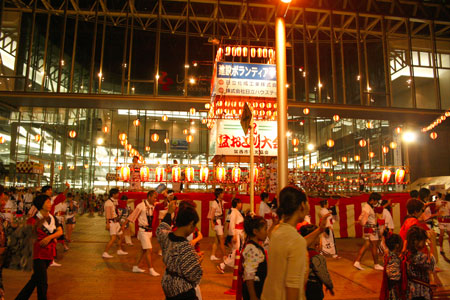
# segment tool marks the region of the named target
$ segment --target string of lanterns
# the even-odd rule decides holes
[[[431,123],[426,127],[422,128],[422,132],[424,133],[432,130],[439,125],[449,117],[450,117],[450,109],[449,109],[445,112],[439,117],[434,121]],[[437,134],[434,132],[435,134],[435,138],[433,138],[430,134],[430,136],[432,139],[436,139],[437,138]]]

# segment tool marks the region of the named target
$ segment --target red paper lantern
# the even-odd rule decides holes
[[[359,142],[359,146],[363,148],[367,145],[367,143],[365,139],[361,139]]]
[[[254,167],[253,172],[253,181],[256,182],[258,181],[259,171],[260,170],[256,167]]]
[[[332,148],[333,147],[335,143],[333,139],[328,139],[326,143],[326,145],[330,148]]]
[[[434,140],[437,139],[438,136],[436,132],[431,132],[430,134],[430,138]]]
[[[125,181],[129,181],[130,177],[130,168],[127,166],[122,166],[120,169],[120,180]]]
[[[133,125],[136,127],[138,127],[141,123],[139,119],[135,119],[133,122]]]
[[[130,151],[133,149],[131,144],[127,144],[126,147],[127,150]]]
[[[140,169],[140,178],[142,182],[144,182],[149,181],[150,177],[150,171],[148,167],[146,166],[142,166]]]
[[[401,184],[403,181],[405,177],[405,173],[406,173],[404,169],[397,169],[395,173],[395,182],[399,184]]]
[[[391,175],[391,171],[388,169],[384,169],[382,172],[381,179],[382,183],[386,184],[387,183],[389,182]]]
[[[0,136],[0,144],[3,144],[5,142],[5,138],[2,136]]]
[[[125,141],[127,138],[127,134],[125,133],[120,133],[118,137],[120,141]]]
[[[397,143],[395,142],[391,142],[389,145],[390,148],[392,149],[396,149],[397,147]]]
[[[200,169],[200,181],[205,182],[208,180],[209,170],[209,168],[205,166]]]
[[[187,182],[190,182],[194,181],[194,168],[190,166],[188,166],[187,168],[186,166],[185,173],[185,178]]]
[[[71,130],[69,133],[69,137],[73,139],[77,136],[77,132],[75,130]]]
[[[159,139],[159,135],[156,133],[155,133],[151,135],[151,139],[153,142],[157,142]]]
[[[193,142],[194,139],[192,135],[189,134],[186,138],[186,141],[189,143]]]
[[[359,155],[355,155],[354,158],[355,161],[360,161],[360,156]]]
[[[333,116],[333,120],[336,122],[338,122],[340,120],[340,116],[336,114],[336,115]]]
[[[217,181],[222,182],[225,180],[226,176],[226,171],[224,167],[217,167],[216,170],[216,177]]]
[[[346,163],[348,159],[347,158],[345,155],[344,157],[342,157],[341,161],[342,159],[342,162]]]
[[[178,166],[176,166],[172,168],[172,181],[175,182],[179,182],[181,177],[181,168]]]
[[[168,121],[168,116],[167,115],[163,115],[162,117],[162,121],[165,121],[163,122]]]
[[[145,149],[145,151],[149,152],[150,150],[150,146],[146,146]]]
[[[108,126],[104,125],[106,126],[103,126],[103,131],[104,133],[108,133],[109,131],[109,130]]]
[[[385,146],[382,146],[382,151],[385,155],[386,154],[389,152],[389,148]]]
[[[36,142],[40,142],[41,138],[41,135],[40,134],[36,134],[34,139],[35,139]]]
[[[402,130],[402,128],[400,127],[396,127],[395,131],[397,134],[401,134]]]
[[[299,139],[298,138],[294,138],[293,140],[292,138],[292,145],[295,147],[299,145]]]
[[[310,111],[309,108],[304,108],[303,111],[304,114],[307,115],[311,112]]]
[[[232,169],[232,181],[236,183],[240,181],[241,175],[241,169],[237,166]]]
[[[374,158],[375,154],[374,152],[369,152],[369,156],[370,158]]]
[[[160,166],[158,166],[155,170],[155,180],[158,181],[162,181],[164,180],[164,176],[165,172],[164,168]]]

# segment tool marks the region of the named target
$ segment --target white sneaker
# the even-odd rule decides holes
[[[132,271],[134,273],[143,273],[146,271],[142,269],[141,269],[137,266],[133,266]]]
[[[364,270],[364,269],[360,264],[360,262],[356,261],[355,261],[353,265],[353,266],[359,270]]]
[[[52,264],[51,262],[50,267],[60,267],[63,265],[61,264],[60,264],[54,261],[52,261]]]
[[[105,251],[102,255],[103,258],[113,258],[113,256],[106,252]]]
[[[161,275],[155,271],[154,268],[150,268],[149,271],[149,272],[151,276],[155,276],[156,277]]]
[[[129,253],[124,251],[120,249],[119,249],[117,252],[118,255],[126,255]]]
[[[213,261],[218,261],[221,260],[217,257],[213,255],[211,255],[210,260]]]
[[[383,266],[379,265],[380,264],[375,264],[374,267],[375,270],[383,271],[384,270]]]

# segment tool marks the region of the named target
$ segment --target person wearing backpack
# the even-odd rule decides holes
[[[322,300],[324,297],[323,286],[325,285],[326,289],[334,296],[333,284],[328,271],[325,257],[319,253],[320,247],[320,236],[317,236],[312,243],[308,246],[308,250],[310,269],[306,286],[306,290],[305,294],[307,300]],[[310,224],[309,225],[305,225],[300,228],[300,233],[304,238],[313,232],[318,228],[316,225]]]

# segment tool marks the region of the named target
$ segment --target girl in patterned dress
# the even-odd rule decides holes
[[[430,273],[434,272],[435,263],[435,259],[426,245],[428,238],[427,232],[422,228],[417,226],[413,226],[408,230],[407,237],[407,251],[405,259],[406,263],[407,285],[407,300],[432,300],[432,290],[430,282]]]
[[[267,236],[267,225],[265,219],[260,216],[252,216],[250,215],[245,217],[244,224],[244,230],[247,236],[247,241],[243,249],[241,257],[241,263],[239,273],[239,284],[242,288],[237,290],[242,290],[242,294],[238,293],[236,299],[253,300],[260,299],[264,283],[267,273],[267,267],[266,254],[264,249],[260,244],[265,241]]]
[[[383,275],[382,286],[380,294],[380,300],[399,300],[404,299],[404,292],[402,289],[402,261],[400,255],[403,245],[403,241],[398,234],[389,234],[386,238],[386,245],[389,250],[388,254],[386,254]]]

